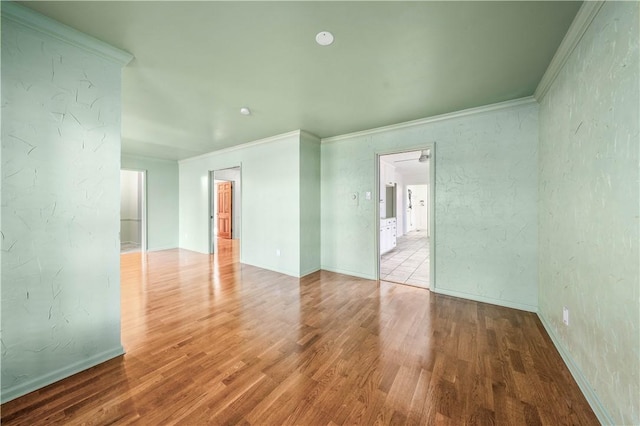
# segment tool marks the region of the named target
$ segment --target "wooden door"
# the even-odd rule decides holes
[[[230,239],[232,238],[232,182],[217,183],[217,214],[218,236],[219,238]]]

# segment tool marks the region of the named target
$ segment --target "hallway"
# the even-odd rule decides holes
[[[380,271],[380,279],[382,280],[405,284],[425,288],[429,288],[429,239],[425,230],[415,230],[397,238],[397,243],[396,248],[386,253],[381,256]]]

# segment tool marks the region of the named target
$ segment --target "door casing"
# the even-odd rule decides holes
[[[435,216],[435,203],[436,181],[435,177],[436,163],[436,142],[425,143],[425,144],[406,148],[376,151],[374,157],[374,180],[375,200],[380,200],[380,181],[381,177],[380,164],[380,157],[388,155],[414,151],[430,150],[429,169],[429,189],[428,193],[429,231],[430,236],[429,243],[429,290],[435,292],[436,287],[435,262],[436,256],[435,243],[436,239]],[[381,258],[380,253],[380,203],[376,201],[374,211],[374,218],[376,225],[374,226],[375,250],[376,279],[380,280],[380,262]]]

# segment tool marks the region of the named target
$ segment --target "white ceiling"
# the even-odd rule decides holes
[[[21,3],[136,56],[123,71],[123,102],[122,149],[124,153],[172,159],[180,159],[298,129],[306,130],[320,137],[330,137],[532,95],[578,9],[580,2],[419,2],[289,2],[75,1],[71,2],[35,1]],[[318,31],[332,31],[336,38],[333,45],[323,48],[314,42]],[[253,110],[251,117],[238,112],[245,105]]]
[[[395,172],[403,177],[403,184],[407,185],[428,184],[429,180],[429,161],[425,162],[419,162],[418,160],[421,155],[421,151],[412,151],[406,152],[381,156],[380,159],[385,162],[395,167]]]

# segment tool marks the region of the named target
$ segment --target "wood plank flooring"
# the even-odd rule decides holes
[[[383,282],[370,281],[322,271],[299,280],[236,262],[237,245],[222,246],[219,255],[209,256],[182,250],[122,255],[122,338],[127,354],[1,406],[3,425],[85,424],[200,425],[204,424],[307,425],[373,424],[440,425],[592,425],[599,424],[535,314],[433,294],[423,289]]]

